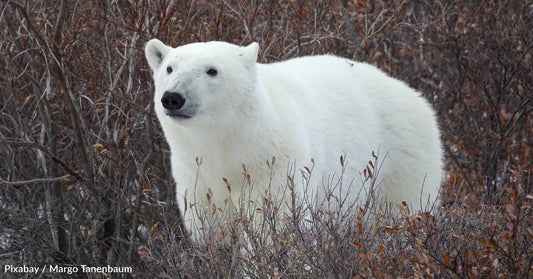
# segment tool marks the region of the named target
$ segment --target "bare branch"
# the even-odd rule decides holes
[[[54,182],[64,182],[69,180],[70,175],[66,175],[62,176],[53,178],[39,178],[22,181],[8,181],[0,180],[0,185],[4,185],[17,186],[35,184],[40,184]]]

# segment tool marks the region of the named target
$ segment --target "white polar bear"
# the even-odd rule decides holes
[[[371,65],[329,55],[301,57],[282,62],[267,64],[256,63],[258,55],[258,43],[243,47],[223,42],[195,43],[173,48],[154,38],[146,44],[145,53],[155,81],[155,110],[170,148],[172,173],[177,185],[177,195],[186,227],[194,232],[200,228],[194,208],[207,208],[233,204],[245,193],[247,198],[259,200],[268,188],[272,194],[282,190],[287,178],[287,167],[291,165],[299,169],[313,165],[312,178],[306,190],[320,199],[330,195],[324,186],[340,176],[339,156],[346,156],[346,166],[342,179],[350,185],[348,200],[355,201],[363,185],[361,175],[371,158],[372,151],[386,154],[379,175],[379,196],[388,202],[408,201],[414,209],[419,209],[428,201],[432,201],[437,197],[441,182],[443,159],[439,131],[434,111],[425,99],[418,93],[402,82],[390,77]],[[253,187],[243,180],[243,164],[245,164]],[[271,170],[265,161],[274,156],[278,159]],[[302,193],[305,183],[297,183],[296,193]],[[338,186],[335,195],[342,195]]]

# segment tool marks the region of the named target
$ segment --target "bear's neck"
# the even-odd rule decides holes
[[[183,137],[180,146],[176,146],[176,152],[183,153],[189,153],[185,156],[196,156],[223,162],[229,157],[232,158],[239,157],[244,160],[253,155],[266,158],[261,158],[261,161],[274,155],[278,146],[279,126],[277,115],[273,109],[271,101],[262,86],[258,84],[256,90],[252,97],[247,98],[241,105],[235,115],[230,121],[215,123],[212,125],[192,126],[184,127],[180,133]]]

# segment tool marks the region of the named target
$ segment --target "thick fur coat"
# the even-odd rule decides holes
[[[155,82],[155,111],[170,147],[172,172],[177,188],[177,196],[187,228],[195,232],[206,224],[197,221],[198,208],[203,209],[238,204],[239,199],[260,201],[266,190],[275,193],[284,191],[287,180],[287,171],[293,169],[295,176],[296,193],[301,196],[305,190],[313,196],[312,200],[318,203],[330,195],[346,196],[348,201],[357,201],[363,191],[363,171],[372,159],[372,152],[376,153],[381,161],[377,187],[378,194],[384,201],[394,203],[406,201],[416,210],[438,197],[441,180],[443,161],[439,129],[434,112],[429,103],[414,90],[371,65],[329,55],[302,57],[270,64],[257,63],[258,47],[256,43],[243,47],[221,42],[195,43],[173,48],[155,39],[147,43],[145,51]],[[305,166],[313,171],[306,184],[298,177]],[[342,176],[343,187],[330,187]],[[340,155],[345,157],[344,172],[339,162]],[[251,186],[243,173],[243,163],[250,178]],[[273,166],[271,160],[274,155],[277,160]]]

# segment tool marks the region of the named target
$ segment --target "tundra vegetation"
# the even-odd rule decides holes
[[[110,273],[111,278],[328,278],[533,278],[533,158],[533,2],[520,0],[486,1],[315,1],[305,0],[251,1],[238,0],[224,1],[183,0],[132,1],[10,1],[0,2],[0,263],[9,266],[132,266],[133,273]],[[242,216],[219,230],[205,233],[204,241],[190,242],[183,231],[170,171],[168,149],[153,111],[151,75],[141,50],[150,38],[158,38],[172,46],[198,41],[221,40],[237,44],[260,43],[259,62],[272,62],[304,55],[330,53],[371,63],[420,91],[433,105],[439,117],[446,158],[446,177],[439,205],[419,213],[400,203],[400,214],[393,215],[373,202],[375,197],[353,207],[350,215],[331,208],[309,208],[310,215],[301,214],[302,205],[295,202],[290,216],[280,216],[268,199],[261,205],[243,204]],[[379,179],[379,155],[365,172],[370,185]],[[266,229],[248,226],[250,218],[264,218]],[[67,274],[43,274],[45,278],[72,278]],[[101,274],[77,273],[81,278],[100,278]],[[300,170],[294,170],[288,184],[302,176]],[[11,279],[17,274],[8,273],[1,275]]]

